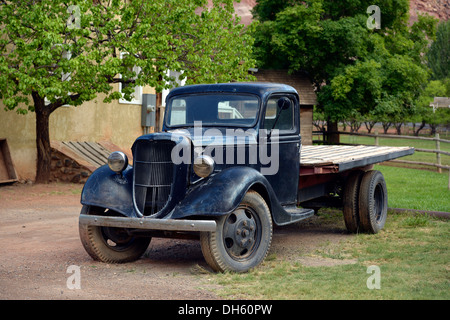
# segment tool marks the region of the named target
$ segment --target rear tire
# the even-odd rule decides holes
[[[272,236],[272,220],[269,208],[263,198],[256,192],[250,190],[247,192],[239,206],[231,213],[221,217],[217,222],[216,232],[201,232],[200,236],[202,252],[206,261],[213,270],[219,272],[229,271],[238,272],[245,272],[259,265],[265,258],[270,248]]]
[[[122,263],[134,261],[140,258],[147,249],[151,240],[151,237],[138,237],[128,234],[125,228],[102,227],[96,226],[79,224],[79,232],[81,241],[88,254],[95,260],[110,263]],[[105,209],[97,207],[83,206],[81,214],[104,215],[106,211]]]
[[[377,233],[384,227],[387,216],[388,201],[386,184],[383,176],[381,172],[375,170],[364,173],[362,178],[359,195],[359,214],[361,226],[364,232],[373,233]]]
[[[350,174],[346,182],[344,190],[343,201],[343,212],[344,220],[347,230],[352,233],[358,233],[360,230],[359,203],[359,196],[361,180],[364,173],[363,171],[354,171],[350,173]]]

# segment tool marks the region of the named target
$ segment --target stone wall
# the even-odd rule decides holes
[[[53,148],[52,147],[51,169],[50,182],[63,182],[80,183],[84,184],[92,172],[91,170],[81,165],[76,161],[70,158]]]

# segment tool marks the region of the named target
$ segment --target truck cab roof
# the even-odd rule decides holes
[[[262,98],[274,93],[288,93],[298,95],[297,91],[293,87],[284,84],[263,82],[237,82],[233,83],[208,84],[190,85],[172,89],[167,98],[168,99],[176,95],[180,95],[202,93],[240,93],[255,94]]]

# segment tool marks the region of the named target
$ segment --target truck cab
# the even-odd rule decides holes
[[[165,236],[199,238],[205,260],[213,270],[244,272],[260,264],[269,251],[274,225],[282,226],[310,217],[314,214],[314,206],[304,206],[314,199],[322,199],[330,194],[330,189],[348,190],[340,184],[350,181],[358,194],[364,171],[374,162],[364,161],[363,171],[347,166],[345,172],[330,171],[332,175],[314,177],[314,170],[305,169],[308,178],[302,177],[299,96],[295,89],[284,84],[262,83],[228,83],[185,86],[173,89],[167,97],[163,131],[145,135],[136,139],[131,149],[133,157],[131,166],[124,152],[113,152],[108,159],[108,164],[97,169],[86,182],[81,197],[83,207],[79,220],[80,238],[87,252],[96,260],[119,263],[136,260],[146,251],[152,237]],[[382,228],[386,216],[387,197],[384,179],[378,178],[377,191],[371,197],[377,203],[368,205],[373,209],[375,232]],[[358,203],[346,203],[348,220],[359,228]],[[335,195],[343,204],[349,195]]]

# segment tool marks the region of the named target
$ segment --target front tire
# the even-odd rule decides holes
[[[251,190],[247,192],[239,206],[231,213],[220,217],[217,223],[217,227],[215,232],[201,232],[200,237],[202,251],[206,261],[213,270],[219,272],[229,271],[238,272],[245,272],[259,265],[265,258],[269,250],[271,244],[273,228],[270,211],[265,201],[257,192]]]
[[[134,261],[140,258],[147,249],[151,240],[151,237],[137,237],[129,234],[125,228],[102,227],[98,226],[86,225],[79,224],[79,232],[81,241],[86,251],[94,260],[109,263],[122,263]],[[83,206],[81,214],[103,215],[107,212],[105,209],[97,207]]]

